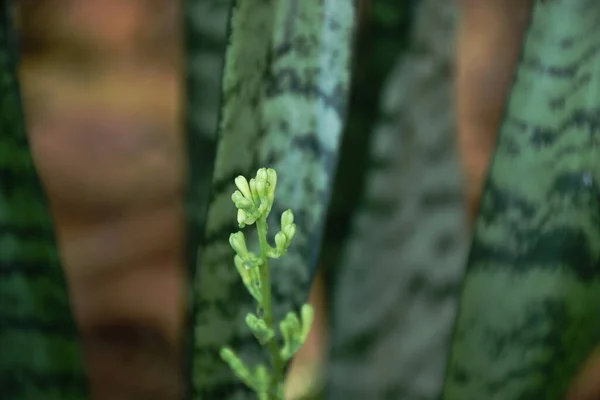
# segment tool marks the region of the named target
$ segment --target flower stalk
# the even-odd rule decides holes
[[[235,180],[237,189],[231,197],[237,209],[237,221],[241,230],[248,225],[255,224],[258,233],[259,251],[258,255],[248,250],[243,232],[239,231],[230,235],[229,242],[235,252],[234,264],[247,290],[257,303],[259,316],[250,312],[246,317],[246,323],[260,344],[266,347],[270,356],[270,369],[263,365],[259,365],[251,369],[235,353],[232,349],[226,347],[221,350],[221,357],[230,367],[239,379],[256,392],[259,400],[283,400],[284,392],[285,365],[298,351],[307,339],[314,317],[314,310],[310,304],[303,305],[299,316],[291,310],[278,325],[274,322],[271,291],[271,280],[269,259],[277,259],[285,255],[296,232],[292,210],[286,210],[281,217],[281,230],[275,236],[275,248],[269,244],[267,238],[268,229],[267,218],[274,204],[277,175],[274,169],[260,168],[255,177],[247,181],[245,177],[239,175]],[[283,342],[282,346],[275,331],[278,326]]]

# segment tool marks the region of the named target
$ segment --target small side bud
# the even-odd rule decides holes
[[[246,316],[246,323],[260,344],[263,345],[269,342],[275,335],[274,331],[267,326],[264,320],[251,313]]]
[[[249,387],[253,389],[257,386],[249,369],[245,364],[230,348],[225,347],[221,349],[220,354],[221,358],[226,362],[237,376],[243,382]]]
[[[230,234],[229,241],[230,245],[236,253],[238,255],[243,259],[248,257],[248,251],[245,239],[243,232],[238,232]]]
[[[225,347],[221,349],[220,354],[222,359],[227,362],[235,361],[237,358],[234,352],[229,348]]]
[[[269,373],[266,367],[262,364],[261,364],[255,368],[253,380],[256,382],[256,390],[259,395],[259,399],[269,399],[268,393],[271,378]]]
[[[247,217],[246,212],[242,209],[238,209],[237,216],[237,222],[240,228],[241,229],[245,227],[245,222]]]
[[[292,358],[298,351],[306,341],[312,325],[314,317],[314,310],[310,304],[304,304],[301,309],[301,314],[300,318],[293,312],[289,312],[280,324],[280,329],[282,333],[284,341],[284,345],[280,352],[281,357],[286,361]]]
[[[293,213],[289,208],[288,210],[284,211],[281,216],[281,227],[282,229],[291,224],[294,222],[294,217]]]
[[[276,248],[279,252],[280,251],[284,250],[287,246],[288,242],[288,240],[286,236],[283,232],[278,232],[275,236],[275,240]]]
[[[260,290],[261,286],[260,275],[256,268],[254,268],[245,261],[237,254],[234,258],[234,263],[239,274],[245,286],[252,297],[258,302],[262,302],[262,294]]]
[[[250,225],[254,223],[256,220],[256,216],[252,215],[245,210],[241,209],[238,209],[237,217],[237,221],[240,228],[241,229],[245,227],[246,225]]]
[[[245,196],[238,190],[232,194],[231,198],[237,209],[251,210],[255,206],[251,198],[250,199],[245,197]]]
[[[289,224],[283,228],[283,232],[284,232],[287,238],[288,242],[288,247],[289,245],[289,244],[294,237],[296,232],[296,225],[294,224]]]
[[[294,341],[294,334],[292,329],[287,318],[283,319],[279,324],[283,339],[284,344],[280,351],[280,355],[283,360],[287,361],[293,357],[295,344]]]

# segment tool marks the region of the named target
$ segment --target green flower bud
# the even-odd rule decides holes
[[[227,347],[225,347],[221,349],[220,354],[222,359],[228,363],[237,363],[238,359],[238,358],[233,351],[233,350]]]
[[[275,241],[276,247],[279,251],[283,250],[287,247],[288,243],[288,239],[284,233],[282,232],[278,232],[275,236]]]
[[[246,317],[246,323],[255,336],[259,343],[263,345],[270,341],[275,335],[274,331],[267,326],[265,320],[258,318],[255,314],[249,313]]]
[[[240,256],[236,254],[234,257],[234,263],[240,274],[242,277],[246,274],[245,270],[248,269],[247,266],[247,265],[244,261]]]
[[[283,231],[286,236],[288,241],[288,246],[290,242],[291,242],[295,235],[296,231],[296,225],[294,224],[289,224],[283,228]]]
[[[238,190],[237,190],[232,194],[231,199],[234,203],[237,203],[245,198],[242,193]]]
[[[247,263],[251,265],[251,267],[260,267],[264,262],[264,260],[259,256],[251,252],[249,252],[249,256],[247,262]]]
[[[275,191],[277,183],[277,175],[275,170],[271,168],[270,168],[268,169],[267,170],[267,196],[270,204],[273,204],[275,196]]]
[[[260,200],[259,212],[263,215],[268,215],[272,206],[272,202],[269,200],[268,179],[268,174],[266,168],[262,168],[258,170],[256,178],[256,191],[258,196]]]
[[[256,181],[253,177],[253,179],[251,179],[249,184],[252,195],[252,199],[255,205],[259,204],[260,199],[256,187]]]
[[[267,182],[263,180],[257,180],[256,183],[256,187],[257,193],[260,199],[262,200],[262,199],[267,197],[266,186]]]
[[[245,222],[247,218],[247,216],[246,212],[242,209],[238,209],[237,216],[237,221],[240,228],[244,228],[245,226]]]
[[[240,228],[244,228],[247,225],[251,225],[256,221],[256,217],[250,214],[245,210],[241,209],[238,209],[237,217],[237,221]]]
[[[237,187],[244,196],[248,199],[252,199],[252,196],[250,187],[245,177],[241,176],[236,177],[234,181]]]
[[[268,178],[267,170],[264,168],[260,168],[257,172],[256,176],[256,180],[266,182]]]
[[[290,311],[286,316],[285,320],[286,320],[289,326],[290,331],[295,335],[299,333],[300,333],[300,321],[298,317],[294,312]]]
[[[282,229],[291,224],[294,222],[294,217],[293,212],[289,209],[285,211],[284,211],[281,216],[281,225]]]
[[[254,266],[250,260],[246,259],[245,259],[240,256],[236,254],[236,256],[234,256],[234,262],[236,265],[237,269],[242,269],[244,271],[250,270]],[[253,253],[248,253],[250,258],[252,254]],[[245,273],[244,273],[240,275],[248,274],[246,271]]]
[[[248,257],[248,251],[243,232],[237,232],[230,235],[229,240],[230,245],[239,256],[243,259]]]
[[[250,199],[245,197],[241,192],[236,190],[232,195],[231,198],[233,202],[238,209],[243,209],[248,211],[252,210],[255,206],[251,198]]]
[[[284,345],[280,350],[280,356],[286,361],[292,357],[294,353],[294,333],[291,327],[287,318],[283,319],[279,325],[283,338]]]
[[[227,363],[237,376],[241,380],[249,387],[254,389],[256,385],[249,369],[241,359],[229,348],[226,347],[221,349],[220,354],[221,358]]]
[[[260,393],[264,393],[268,395],[268,391],[270,380],[270,375],[266,367],[262,364],[261,364],[255,368],[254,376],[254,380],[256,383],[256,391]],[[263,398],[269,398],[267,395],[267,397],[261,396]]]
[[[245,261],[238,254],[234,258],[234,262],[237,270],[245,286],[251,295],[259,304],[262,300],[262,294],[260,290],[261,286],[260,278],[260,274],[257,268],[252,268],[252,265]]]

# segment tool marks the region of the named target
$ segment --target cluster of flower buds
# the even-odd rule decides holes
[[[273,205],[277,180],[277,175],[274,169],[261,168],[257,172],[256,178],[251,179],[248,183],[245,177],[239,176],[235,179],[235,183],[238,189],[232,194],[232,200],[238,209],[237,220],[240,228],[253,224],[261,217],[266,218],[269,214]],[[293,214],[291,210],[286,210],[281,217],[281,231],[276,234],[275,239],[275,243],[276,247],[268,249],[267,254],[268,258],[279,258],[286,253],[289,246],[296,233],[296,227]],[[243,254],[236,250],[236,253],[241,256],[248,266],[253,263],[246,258],[245,241],[240,249],[244,250]],[[230,242],[235,250],[234,244],[230,237]],[[234,240],[243,240],[243,236],[239,239],[234,238]]]
[[[271,210],[274,200],[277,177],[275,170],[262,168],[257,171],[256,178],[251,179],[249,183],[243,176],[239,176],[234,180],[238,189],[232,194],[232,200],[238,209],[237,220],[240,228],[253,224],[260,218],[266,219]],[[260,272],[259,268],[265,261],[260,256],[248,251],[244,234],[240,231],[230,235],[229,242],[235,252],[234,263],[245,285],[253,297],[260,303],[262,299]],[[296,232],[292,210],[286,210],[281,217],[281,231],[275,235],[275,249],[269,245],[265,255],[270,258],[279,258],[285,254]]]
[[[221,350],[220,354],[223,360],[225,360],[240,380],[259,394],[259,400],[271,398],[268,395],[270,377],[267,369],[262,363],[252,370],[236,355],[234,351],[227,347],[226,347]]]
[[[274,200],[277,181],[277,175],[274,169],[261,168],[257,172],[256,178],[253,178],[248,182],[245,177],[239,176],[235,179],[235,183],[238,189],[232,194],[232,200],[238,209],[237,221],[241,229],[252,224],[260,217],[266,216],[270,213]]]
[[[249,313],[246,318],[246,324],[260,343],[265,346],[275,338],[275,328],[272,324],[272,315],[270,297],[268,258],[279,258],[285,254],[296,233],[293,211],[287,210],[281,214],[281,230],[274,236],[275,247],[271,247],[267,242],[267,218],[273,206],[277,179],[275,170],[262,168],[257,171],[256,177],[248,181],[241,175],[234,180],[237,187],[231,198],[238,210],[237,219],[240,228],[256,223],[259,237],[260,255],[249,252],[243,231],[232,233],[229,238],[230,245],[235,252],[234,261],[237,270],[246,288],[258,304],[257,314]],[[274,386],[270,375],[265,366],[261,364],[252,371],[230,348],[222,348],[221,357],[227,362],[238,377],[248,386],[257,392],[259,400],[266,400],[274,398],[283,398],[284,388],[282,381]],[[289,361],[307,339],[314,317],[313,309],[308,303],[302,307],[299,317],[295,312],[289,312],[279,326],[285,345],[279,350],[271,350],[274,360]],[[262,318],[264,307],[268,308],[268,317]],[[278,377],[284,371],[276,371]]]
[[[282,333],[284,341],[284,346],[280,351],[280,355],[283,360],[286,361],[290,360],[298,351],[306,341],[310,332],[314,318],[314,310],[310,304],[304,304],[301,309],[299,319],[295,312],[289,312],[284,319],[280,323],[280,329]]]
[[[258,267],[262,265],[264,261],[259,256],[252,252],[248,251],[245,239],[243,232],[238,232],[230,234],[229,242],[236,254],[234,257],[234,263],[238,272],[241,277],[244,284],[250,293],[259,304],[261,303],[262,299],[260,271]]]
[[[296,233],[296,226],[294,223],[294,217],[292,211],[288,209],[282,214],[281,219],[281,231],[275,235],[275,241],[276,247],[273,249],[269,249],[268,254],[269,257],[275,259],[279,258],[285,254],[290,244]]]
[[[256,314],[249,313],[246,317],[246,323],[260,344],[264,345],[270,341],[275,335],[273,329],[269,328],[263,318],[259,318]]]

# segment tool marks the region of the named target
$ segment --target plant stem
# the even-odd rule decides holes
[[[268,327],[274,331],[276,330],[274,323],[271,296],[271,285],[269,263],[267,255],[267,251],[269,247],[267,240],[267,232],[268,230],[266,217],[262,216],[256,221],[256,225],[258,233],[260,252],[260,256],[264,263],[259,268],[262,285],[261,289],[262,293],[262,304],[264,315],[263,319]],[[269,395],[269,399],[274,400],[278,400],[278,386],[281,381],[283,374],[283,361],[280,356],[277,341],[274,336],[268,343],[268,348],[270,353],[273,366],[273,373],[271,377]]]

